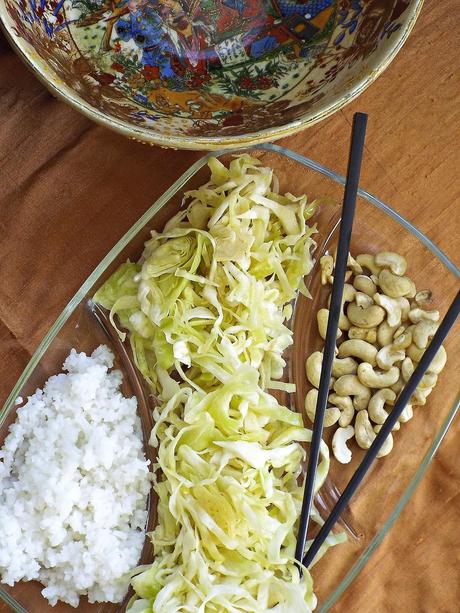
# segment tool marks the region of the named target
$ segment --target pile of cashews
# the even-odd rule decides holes
[[[332,449],[335,458],[342,463],[349,463],[353,455],[346,442],[354,437],[359,447],[368,449],[382,426],[398,395],[410,377],[437,329],[440,316],[437,310],[427,310],[433,298],[430,290],[417,291],[414,282],[406,276],[407,260],[396,252],[381,252],[376,254],[360,254],[355,259],[349,254],[337,336],[337,345],[330,385],[329,404],[325,414],[324,427],[338,426],[333,436]],[[413,407],[424,405],[447,361],[446,350],[442,345],[393,430],[400,430],[400,424],[409,421],[413,416]],[[308,381],[314,387],[306,394],[305,407],[309,420],[314,421],[323,356],[321,351],[315,351],[306,359],[306,373]],[[322,285],[332,284],[335,260],[332,255],[326,254],[320,260]],[[325,340],[329,309],[323,308],[316,313],[319,335]],[[390,453],[393,447],[393,437],[390,433],[377,457],[382,457]]]

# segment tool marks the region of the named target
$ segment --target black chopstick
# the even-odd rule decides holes
[[[362,113],[354,113],[351,141],[341,218],[338,244],[331,298],[317,402],[304,489],[304,493],[299,525],[295,558],[299,563],[303,559],[313,498],[316,473],[322,437],[324,417],[327,404],[332,366],[335,353],[337,329],[342,307],[341,305],[353,222],[363,153],[367,121],[367,115]]]
[[[358,488],[385,441],[396,423],[437,352],[456,320],[460,312],[460,290],[453,301],[427,349],[425,351],[418,365],[406,385],[401,392],[393,408],[377,436],[368,450],[364,458],[337,502],[332,511],[312,543],[303,560],[305,568],[311,564],[334,525]]]

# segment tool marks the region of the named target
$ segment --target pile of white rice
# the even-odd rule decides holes
[[[120,392],[121,372],[108,370],[113,366],[113,356],[107,347],[101,346],[89,357],[73,349],[63,365],[67,373],[51,377],[42,390],[37,390],[18,411],[18,416],[0,452],[0,577],[2,582],[11,585],[18,581],[36,579],[44,585],[43,594],[53,606],[58,599],[77,607],[80,596],[87,595],[90,601],[122,601],[128,587],[129,573],[138,563],[145,536],[146,501],[150,486],[148,463],[144,455],[136,399],[124,397]]]

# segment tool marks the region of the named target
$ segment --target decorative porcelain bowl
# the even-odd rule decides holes
[[[138,140],[178,148],[211,149],[259,143],[288,135],[326,117],[354,98],[384,70],[404,43],[419,13],[423,0],[49,0],[0,0],[0,16],[6,31],[21,56],[52,91],[94,120]]]

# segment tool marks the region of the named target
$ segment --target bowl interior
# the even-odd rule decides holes
[[[312,570],[321,613],[325,612],[364,561],[373,542],[384,534],[401,510],[401,501],[407,498],[406,490],[434,451],[435,442],[445,431],[445,423],[455,406],[458,389],[458,360],[455,350],[460,335],[457,327],[448,338],[446,344],[449,359],[436,388],[425,406],[414,409],[414,417],[395,434],[394,449],[390,455],[377,461],[337,529],[347,534],[347,542],[332,549]],[[200,160],[165,193],[114,248],[85,283],[39,347],[0,414],[0,442],[15,416],[15,398],[33,393],[50,375],[59,371],[63,360],[72,347],[89,351],[102,342],[110,342],[88,308],[88,300],[108,276],[126,259],[138,259],[151,229],[161,230],[168,218],[180,208],[184,191],[201,185],[209,176],[204,160]],[[430,288],[434,291],[434,305],[444,314],[458,287],[459,272],[449,270],[445,263],[430,250],[423,235],[421,240],[394,218],[361,196],[358,203],[352,240],[352,253],[392,250],[402,253],[408,259],[408,273],[419,289]],[[316,256],[316,263],[325,251],[333,249],[337,239],[337,224],[343,187],[331,176],[285,151],[278,151],[274,145],[250,151],[274,169],[280,180],[280,190],[322,198],[322,204],[314,220],[318,225]],[[298,298],[293,316],[294,342],[289,354],[286,374],[297,386],[297,393],[281,398],[285,403],[303,414],[304,397],[308,388],[304,368],[305,358],[322,344],[316,325],[316,311],[324,305],[326,296],[320,284],[319,266],[317,262],[306,281],[313,299]],[[1,586],[0,597],[10,603],[15,611],[23,613],[71,612],[72,608],[62,604],[52,609],[40,595],[40,586],[35,583],[19,583],[15,587]],[[353,459],[349,465],[342,465],[332,459],[329,477],[316,500],[317,507],[323,515],[327,514],[362,457],[364,452],[352,443]],[[124,609],[116,605],[89,605],[83,598],[78,610],[87,613],[115,613]],[[124,373],[127,393],[137,392],[129,367],[115,346],[119,359],[117,365]],[[231,155],[225,154],[221,158],[227,162]],[[306,426],[311,426],[305,415]]]
[[[201,140],[218,136],[220,142],[250,135],[252,140],[275,136],[277,131],[321,118],[359,93],[393,57],[406,37],[418,13],[422,0],[209,0],[205,2],[176,0],[39,0],[0,0],[0,14],[7,30],[23,55],[47,84],[92,117],[106,121],[140,139],[175,144],[177,139],[193,139],[197,147]]]

